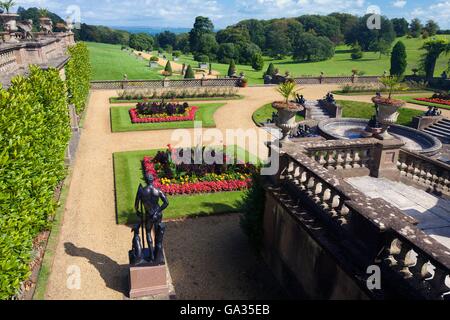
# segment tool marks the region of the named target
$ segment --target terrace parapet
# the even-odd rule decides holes
[[[46,35],[42,33],[32,33],[34,39],[22,39],[17,35],[18,40],[16,43],[0,42],[0,81],[4,86],[8,86],[12,77],[19,74],[25,74],[28,70],[28,65],[37,65],[45,69],[51,67],[62,69],[68,60],[67,51],[68,47],[75,43],[73,33],[69,32],[62,32],[51,35]],[[1,35],[5,36],[6,32]]]
[[[327,233],[341,245],[346,252],[350,254],[353,267],[361,271],[372,265],[379,265],[383,279],[391,279],[397,288],[407,297],[427,299],[445,299],[444,293],[450,292],[450,288],[446,283],[446,277],[450,275],[450,250],[419,229],[416,220],[404,214],[401,210],[380,198],[369,198],[341,178],[336,172],[364,168],[370,169],[377,163],[373,156],[379,146],[379,140],[371,138],[348,141],[318,141],[302,143],[285,143],[280,151],[280,166],[276,183],[267,190],[280,188],[288,193],[291,199],[299,205],[307,207],[309,212],[327,229]],[[422,174],[422,183],[431,184],[425,180],[434,181],[436,188],[448,189],[449,166],[439,164],[435,161],[401,150],[398,163],[427,163],[436,171]],[[417,180],[422,167],[416,166],[406,173],[408,179]]]

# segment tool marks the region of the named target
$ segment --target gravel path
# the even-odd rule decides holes
[[[131,233],[128,227],[116,224],[112,156],[113,152],[163,148],[169,143],[175,144],[171,138],[172,130],[137,132],[111,133],[109,106],[109,98],[116,95],[115,91],[92,91],[90,98],[66,204],[62,226],[46,293],[46,299],[122,299],[126,287],[128,251],[131,245]],[[199,221],[201,227],[195,228],[196,222],[188,221],[171,225],[167,233],[167,258],[174,277],[175,287],[180,289],[179,297],[205,297],[208,293],[212,299],[233,295],[242,298],[255,296],[255,284],[243,279],[257,262],[253,260],[238,262],[231,259],[221,260],[232,256],[233,248],[238,251],[241,245],[244,253],[249,250],[244,243],[235,219],[217,218],[224,219],[222,228],[210,222],[215,217]],[[263,105],[279,98],[275,88],[259,87],[240,88],[239,93],[246,97],[242,100],[230,100],[213,115],[218,128],[224,133],[226,128],[256,128],[251,118],[253,112]],[[208,281],[220,274],[220,280],[215,288],[222,286],[223,290],[215,292],[192,288],[192,296],[189,293],[192,281],[183,273],[191,269],[191,265],[184,266],[183,257],[188,242],[192,245],[192,256],[191,263],[196,271],[192,275],[198,284],[202,281],[198,273],[204,273]],[[328,91],[339,89],[337,85],[323,85],[321,86],[304,86],[303,93],[308,99],[316,99],[325,95]],[[68,289],[67,284],[68,272],[80,270],[81,284],[80,289]],[[247,146],[250,152],[265,157],[267,150],[261,141],[256,152]],[[226,253],[223,257],[216,255],[221,247]],[[183,234],[185,226],[188,231],[186,237],[180,237],[177,233]],[[194,145],[198,142],[194,140],[181,145]],[[263,130],[258,130],[264,137],[268,134]],[[218,232],[211,232],[212,228],[219,228]],[[240,286],[241,281],[248,284],[244,287]],[[266,296],[263,289],[260,297]],[[211,247],[204,244],[211,241]],[[192,134],[194,130],[187,130],[188,133]],[[356,100],[357,96],[348,98]]]

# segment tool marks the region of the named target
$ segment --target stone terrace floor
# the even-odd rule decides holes
[[[406,214],[413,217],[419,222],[418,227],[444,245],[450,249],[450,200],[446,200],[402,183],[382,178],[364,177],[359,177],[355,178],[349,178],[345,180],[370,198],[381,198],[396,206]]]

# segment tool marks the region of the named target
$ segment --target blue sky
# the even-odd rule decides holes
[[[195,16],[202,15],[210,17],[217,28],[222,28],[243,19],[250,18],[266,19],[280,17],[298,16],[304,14],[325,14],[333,12],[345,12],[362,15],[372,6],[379,6],[381,14],[391,17],[404,17],[409,20],[416,17],[424,21],[431,18],[438,22],[442,28],[450,28],[450,0],[96,0],[15,0],[20,5],[26,7],[34,6],[47,8],[63,17],[67,16],[67,12],[79,7],[81,21],[90,24],[99,24],[111,26],[181,27],[192,27]]]

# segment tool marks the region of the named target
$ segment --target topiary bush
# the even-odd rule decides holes
[[[241,227],[249,238],[250,242],[255,249],[257,249],[261,247],[263,235],[263,221],[265,201],[265,192],[263,187],[262,178],[257,169],[256,172],[252,176],[252,184],[250,188],[246,190],[241,202],[243,213],[240,220]]]
[[[195,79],[195,74],[191,66],[192,65],[188,65],[188,66],[186,70],[185,77],[183,78],[188,79]]]
[[[74,104],[79,115],[84,111],[90,88],[90,82],[92,71],[89,56],[89,52],[86,44],[81,42],[69,48],[68,51],[70,58],[65,68],[67,88],[70,96],[70,103]]]
[[[42,231],[49,227],[49,221],[53,216],[57,205],[54,199],[54,191],[67,172],[64,162],[65,153],[71,134],[70,121],[68,113],[66,88],[56,69],[44,71],[35,66],[30,66],[30,77],[16,76],[8,90],[0,88],[0,231],[0,300],[9,299],[18,293],[21,283],[29,277],[32,257],[33,239]]]
[[[166,75],[171,76],[173,72],[172,69],[170,62],[171,61],[167,61],[164,71],[165,71]]]
[[[234,59],[232,59],[229,65],[229,67],[227,73],[228,77],[231,77],[235,75],[236,73],[236,67]]]

